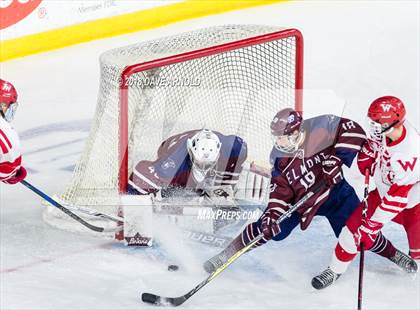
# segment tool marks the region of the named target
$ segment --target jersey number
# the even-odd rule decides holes
[[[353,121],[349,121],[347,122],[342,124],[343,129],[347,131],[350,129],[355,129],[356,127]]]
[[[300,183],[304,186],[306,191],[308,191],[309,188],[314,185],[315,181],[315,176],[313,172],[311,171],[309,172],[303,176],[304,177],[300,179]]]

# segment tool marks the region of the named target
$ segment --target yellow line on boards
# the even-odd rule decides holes
[[[116,16],[82,23],[48,31],[3,41],[0,42],[0,61],[3,61],[38,53],[53,50],[80,43],[89,41],[158,27],[180,21],[244,8],[289,1],[290,0],[185,0],[185,1],[173,4]]]

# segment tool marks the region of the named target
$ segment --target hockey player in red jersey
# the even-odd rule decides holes
[[[312,283],[315,288],[322,289],[332,284],[347,268],[357,253],[361,242],[363,242],[364,247],[392,261],[409,273],[417,272],[417,263],[412,259],[420,259],[420,163],[419,157],[420,147],[419,133],[405,119],[406,111],[403,103],[400,99],[390,96],[384,96],[373,101],[368,110],[369,126],[369,138],[359,153],[357,162],[360,171],[363,175],[368,169],[375,182],[376,189],[369,193],[367,218],[362,217],[362,203],[355,211],[348,220],[340,235],[329,267],[319,275],[313,278]],[[382,227],[392,220],[402,225],[406,232],[408,240],[410,257],[395,248],[381,233]]]
[[[274,146],[271,153],[270,159],[272,166],[270,194],[267,207],[258,221],[248,225],[240,235],[223,251],[205,262],[204,269],[210,273],[225,263],[228,258],[248,244],[260,234],[264,233],[264,237],[255,246],[260,246],[272,239],[276,241],[285,239],[300,223],[302,231],[307,228],[315,215],[326,216],[336,236],[339,235],[348,218],[357,207],[360,201],[354,190],[345,180],[342,169],[342,164],[350,167],[354,158],[366,139],[364,130],[354,121],[332,115],[324,115],[308,119],[304,121],[299,113],[292,109],[284,109],[277,113],[271,124],[271,130],[274,141]],[[316,192],[301,207],[280,224],[276,223],[277,219],[289,209],[290,205],[294,204],[310,191]],[[321,189],[316,189],[321,183]]]
[[[233,189],[239,178],[243,164],[247,156],[247,145],[240,137],[233,135],[227,136],[215,131],[204,129],[202,130],[194,130],[175,135],[167,139],[162,143],[157,152],[157,159],[153,161],[140,161],[135,167],[128,182],[129,193],[142,195],[159,193],[164,197],[184,195],[188,192],[201,195],[207,195],[210,199],[215,197],[233,199]]]
[[[0,79],[0,181],[9,184],[16,184],[25,178],[27,174],[26,169],[21,164],[22,159],[20,143],[18,135],[10,124],[13,119],[15,113],[18,105],[17,100],[17,92],[14,86],[10,83],[4,80]]]

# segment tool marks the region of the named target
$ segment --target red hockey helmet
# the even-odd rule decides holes
[[[271,123],[270,127],[274,142],[274,146],[281,151],[291,153],[296,151],[303,140],[303,134],[302,127],[303,119],[300,113],[291,108],[286,108],[281,110],[276,114]]]
[[[18,105],[17,102],[18,95],[16,90],[14,86],[10,83],[4,80],[0,79],[0,113],[4,118],[5,120],[9,122],[13,120]]]
[[[387,132],[391,129],[400,126],[405,121],[406,111],[403,102],[399,98],[392,96],[384,96],[376,99],[372,102],[368,110],[368,116],[370,120],[370,132],[372,137],[381,138],[378,136]]]
[[[14,86],[10,83],[4,80],[0,79],[0,103],[5,103],[9,105],[16,102],[17,100],[18,95],[16,90]]]

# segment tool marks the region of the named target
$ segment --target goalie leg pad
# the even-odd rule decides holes
[[[152,246],[153,242],[153,233],[152,202],[150,195],[124,195],[120,197],[124,212],[124,236],[125,244],[129,246]]]

